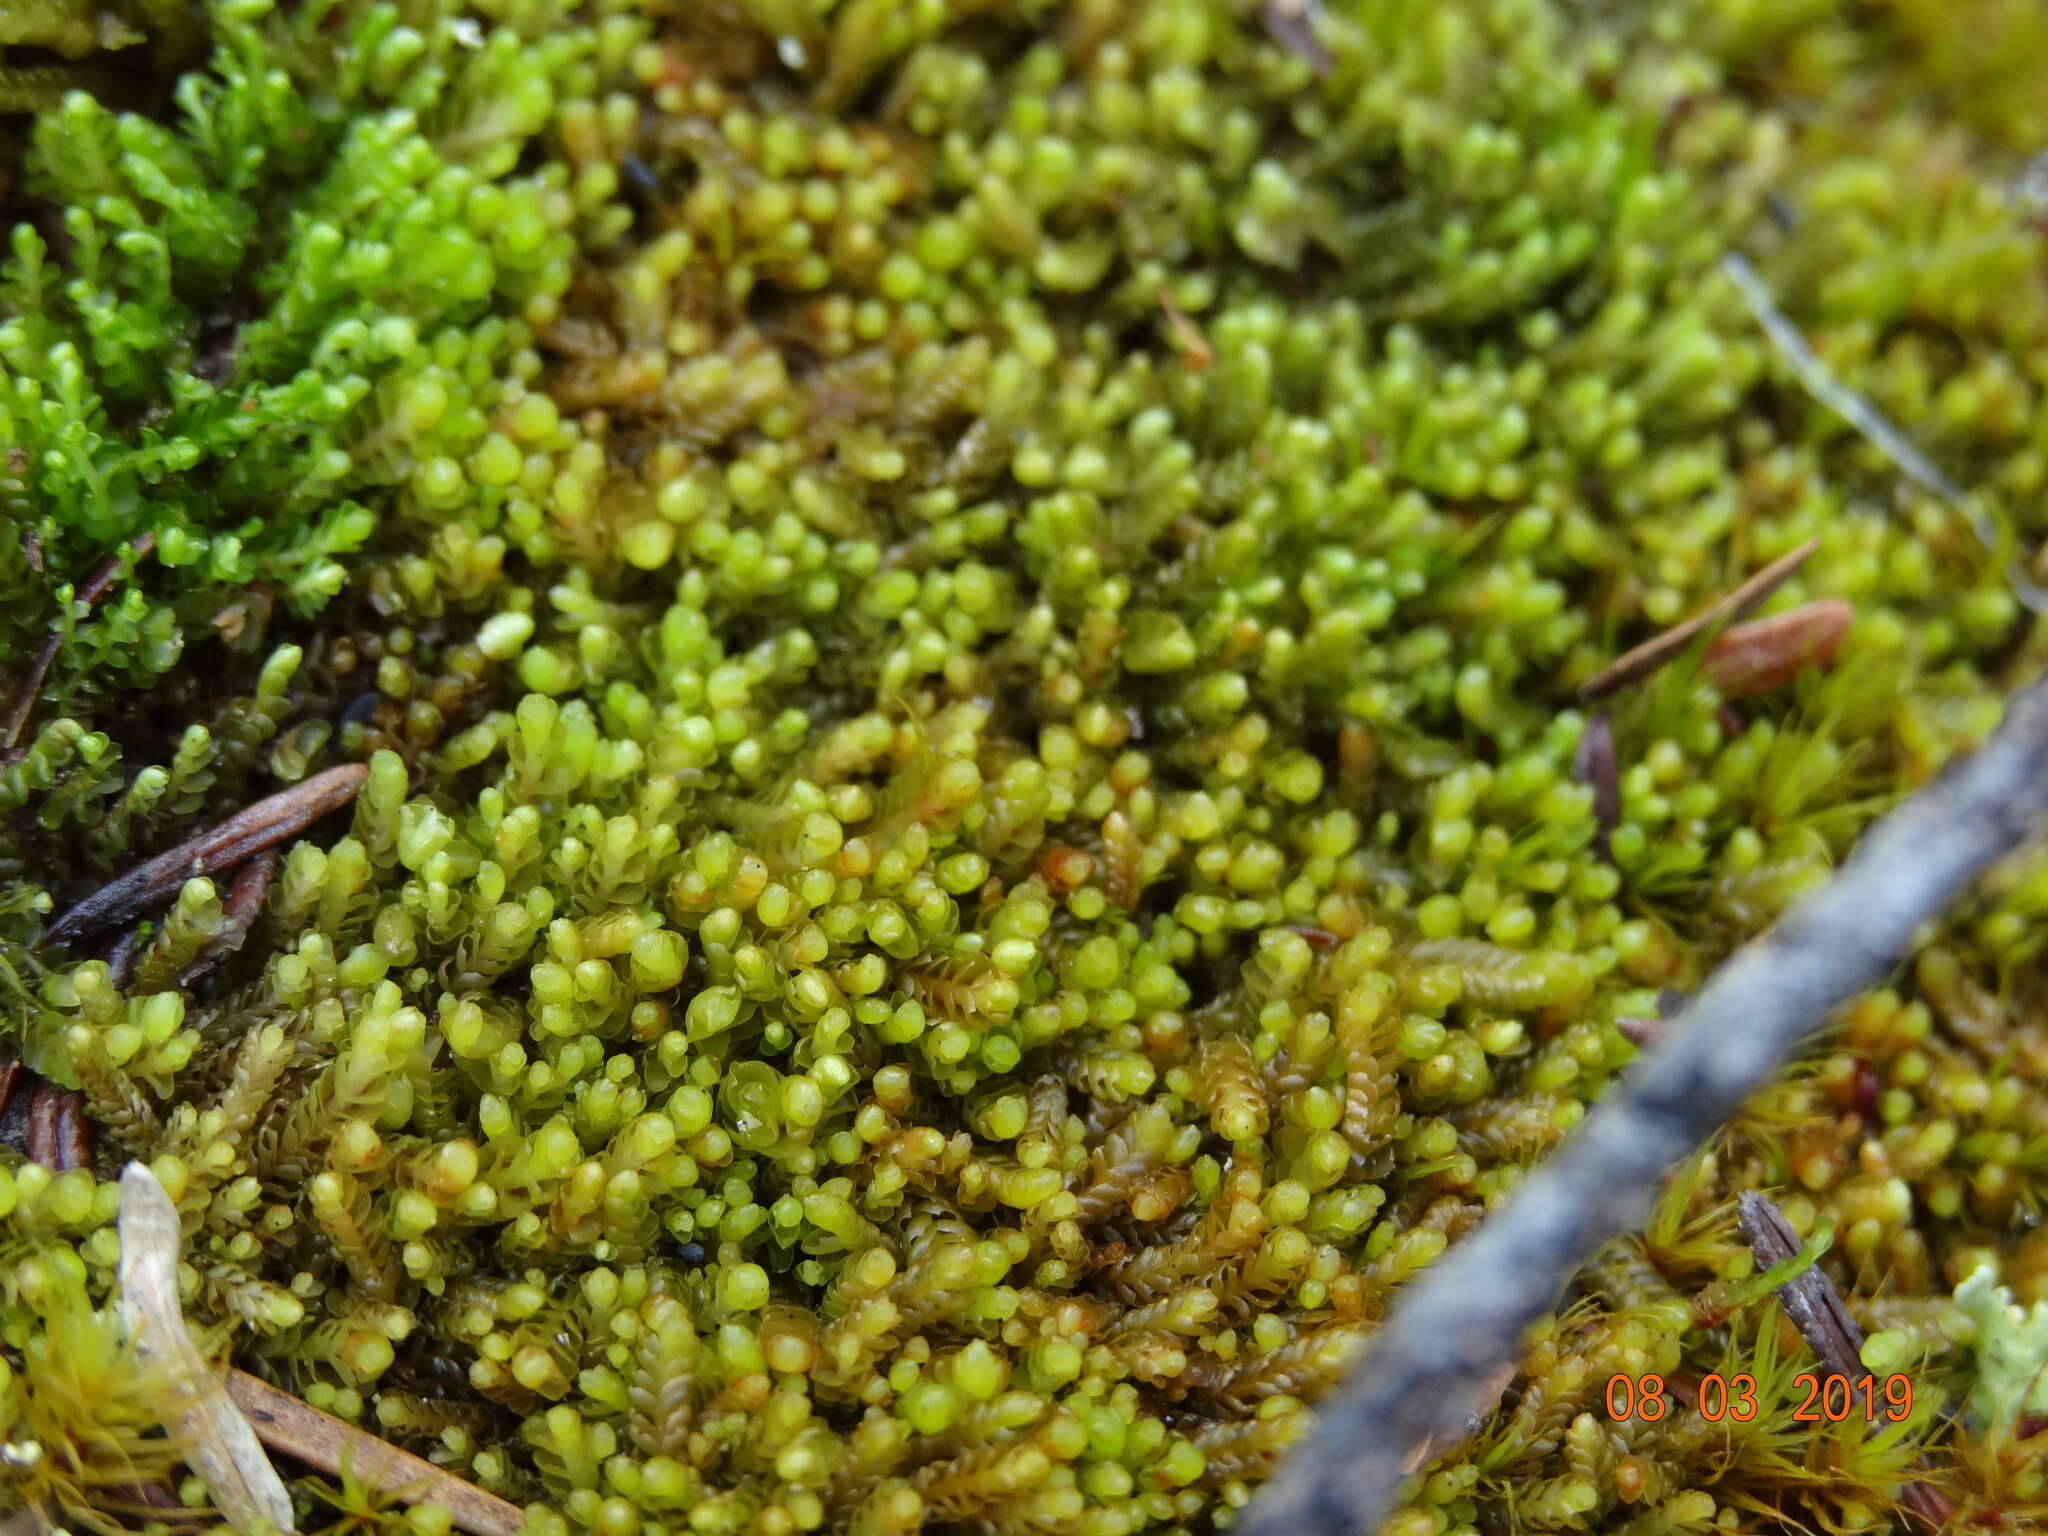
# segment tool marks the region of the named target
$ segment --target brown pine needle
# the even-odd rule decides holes
[[[1747,617],[1786,580],[1819,548],[1820,538],[1814,537],[1777,559],[1703,611],[1628,651],[1579,687],[1580,699],[1591,701],[1644,678],[1659,669],[1715,625]]]
[[[515,1536],[525,1520],[522,1509],[457,1478],[429,1462],[326,1413],[238,1368],[228,1373],[227,1392],[266,1445],[331,1475],[346,1473],[407,1504],[430,1502],[448,1509],[455,1525],[478,1536]]]
[[[367,776],[367,767],[359,763],[337,766],[248,807],[212,829],[130,871],[76,905],[48,929],[36,947],[69,942],[101,932],[170,900],[187,878],[221,872],[297,834],[314,821],[352,800]]]

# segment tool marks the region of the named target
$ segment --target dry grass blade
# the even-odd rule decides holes
[[[176,1208],[150,1168],[132,1161],[121,1174],[118,1225],[120,1244],[119,1276],[122,1302],[138,1352],[164,1370],[174,1389],[165,1421],[221,1514],[236,1531],[251,1535],[295,1530],[291,1499],[252,1428],[191,1342],[177,1302],[177,1271],[181,1230]]]
[[[324,1412],[244,1371],[230,1371],[226,1390],[266,1444],[332,1475],[345,1472],[406,1503],[432,1502],[447,1509],[456,1525],[479,1536],[515,1536],[525,1518],[518,1507],[455,1477],[436,1466]]]
[[[1816,536],[1775,560],[1705,610],[1628,651],[1579,687],[1581,700],[1592,701],[1646,677],[1670,661],[1717,624],[1742,619],[1757,608],[1817,550],[1820,541]]]
[[[215,827],[102,887],[51,925],[37,946],[66,943],[95,934],[170,900],[186,879],[231,868],[254,854],[278,844],[354,798],[369,771],[362,763],[334,767],[250,806]]]

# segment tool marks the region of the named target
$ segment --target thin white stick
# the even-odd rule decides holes
[[[193,1344],[178,1304],[177,1267],[182,1235],[177,1209],[150,1167],[131,1161],[121,1174],[118,1216],[120,1299],[137,1351],[166,1370],[172,1389],[165,1419],[177,1444],[200,1477],[220,1514],[243,1536],[261,1536],[295,1530],[292,1500],[249,1422],[229,1396],[221,1374],[209,1368]]]

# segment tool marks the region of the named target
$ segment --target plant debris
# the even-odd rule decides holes
[[[27,1160],[59,1172],[92,1165],[90,1126],[85,1113],[85,1097],[76,1090],[67,1090],[40,1078],[14,1056],[0,1062],[0,1143],[17,1149]]]
[[[278,844],[354,798],[369,771],[363,764],[345,764],[330,769],[250,806],[219,825],[112,881],[72,908],[47,930],[37,947],[73,942],[135,917],[171,899],[185,880],[229,869],[258,852]]]
[[[1719,623],[1742,619],[1755,610],[1817,550],[1821,541],[1814,536],[1766,566],[1706,609],[1626,652],[1579,687],[1579,698],[1590,702],[1651,675]]]
[[[1315,32],[1316,8],[1313,0],[1265,0],[1259,12],[1261,22],[1270,37],[1282,47],[1304,61],[1319,78],[1327,76],[1333,68],[1334,60]]]
[[[1854,619],[1854,608],[1842,599],[1822,599],[1770,617],[1732,626],[1712,640],[1702,658],[1702,669],[1723,694],[1731,698],[1753,697],[1785,685],[1805,669],[1828,666]]]
[[[278,850],[274,847],[259,851],[237,868],[223,909],[224,926],[208,944],[204,952],[178,978],[179,987],[190,987],[218,966],[243,943],[262,910],[279,858]]]
[[[295,1530],[290,1494],[269,1461],[252,1427],[193,1345],[179,1309],[177,1277],[180,1234],[178,1211],[156,1176],[146,1165],[132,1161],[120,1175],[120,1292],[138,1352],[164,1369],[174,1384],[174,1400],[166,1405],[166,1422],[224,1519],[245,1536]]]
[[[409,1505],[430,1501],[447,1509],[456,1525],[479,1536],[515,1536],[525,1521],[521,1508],[457,1478],[428,1462],[318,1409],[246,1372],[230,1370],[225,1390],[265,1444],[332,1475],[346,1473]]]
[[[1873,1374],[1860,1359],[1864,1337],[1823,1270],[1811,1263],[1775,1288],[1781,1306],[1829,1374],[1847,1379],[1852,1388]],[[1738,1202],[1740,1228],[1758,1263],[1771,1271],[1799,1257],[1803,1248],[1796,1233],[1774,1203],[1756,1191],[1743,1191]],[[1951,1502],[1940,1491],[1921,1481],[1902,1489],[1901,1503],[1931,1528],[1939,1529],[1955,1511]]]
[[[1822,1270],[1810,1265],[1776,1287],[1784,1311],[1831,1374],[1846,1376],[1853,1382],[1869,1374],[1859,1359],[1864,1337]],[[1801,1240],[1773,1202],[1755,1191],[1742,1191],[1738,1203],[1740,1228],[1759,1264],[1771,1269],[1799,1256],[1802,1248]]]
[[[1609,857],[1609,836],[1620,819],[1621,807],[1616,752],[1611,718],[1607,711],[1600,711],[1587,721],[1574,754],[1573,775],[1575,781],[1592,788],[1597,829],[1593,845],[1603,858]]]

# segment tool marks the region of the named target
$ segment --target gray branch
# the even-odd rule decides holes
[[[1342,1388],[1323,1404],[1314,1433],[1294,1451],[1236,1524],[1237,1536],[1340,1536],[1377,1527],[1427,1447],[1465,1432],[1485,1412],[1525,1328],[1551,1308],[1570,1275],[1601,1242],[1644,1223],[1659,1176],[1732,1113],[1837,1006],[1881,979],[1910,946],[1914,931],[2048,814],[2048,681],[2013,697],[2003,725],[1980,751],[1950,768],[1875,826],[1833,879],[1720,969],[1657,1048],[1624,1077],[1563,1146],[1532,1172],[1508,1202],[1404,1293]]]

